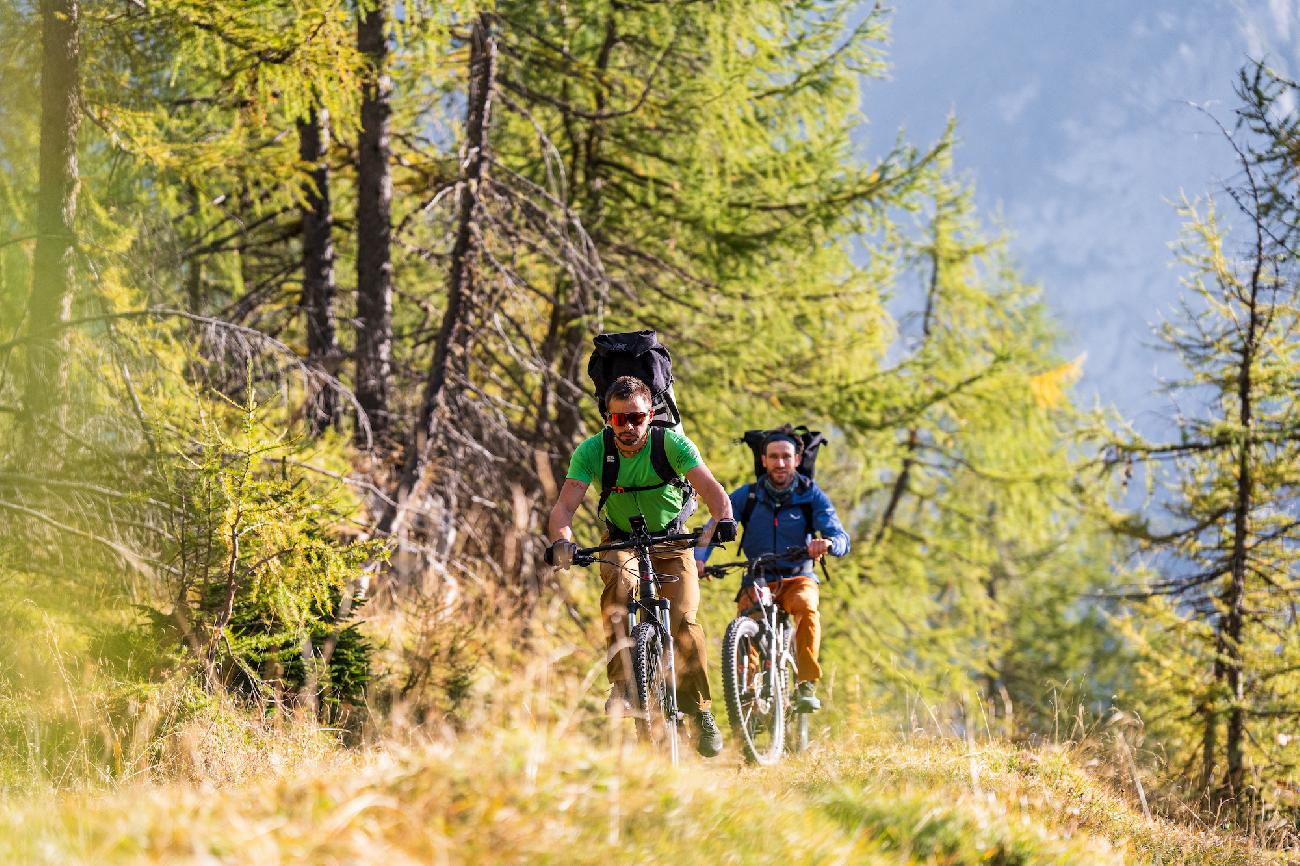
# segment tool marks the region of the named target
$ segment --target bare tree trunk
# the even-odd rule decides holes
[[[1246,577],[1250,527],[1249,518],[1254,502],[1254,493],[1252,432],[1254,387],[1252,373],[1259,323],[1257,302],[1260,272],[1257,267],[1245,300],[1248,311],[1248,318],[1240,353],[1237,385],[1242,439],[1239,453],[1234,508],[1234,529],[1230,568],[1230,581],[1224,599],[1226,610],[1223,629],[1223,641],[1226,654],[1226,679],[1231,701],[1228,711],[1225,742],[1227,766],[1224,786],[1228,797],[1237,799],[1239,813],[1248,806],[1244,801],[1244,747],[1246,735],[1245,678],[1242,650],[1245,611]]]
[[[1201,710],[1203,721],[1201,749],[1201,772],[1199,786],[1199,791],[1206,796],[1210,796],[1213,782],[1213,773],[1217,756],[1218,716],[1212,701],[1206,701]],[[1216,683],[1219,679],[1218,665],[1216,664]]]
[[[303,162],[314,165],[306,188],[302,213],[303,277],[301,305],[305,314],[308,358],[312,366],[337,376],[340,353],[336,338],[335,315],[334,249],[331,234],[333,223],[327,162],[330,133],[328,112],[320,108],[299,122],[300,156]],[[309,383],[306,410],[307,421],[313,435],[319,435],[326,429],[336,424],[338,414],[337,395],[334,389]]]
[[[1224,786],[1226,797],[1240,798],[1243,791],[1245,724],[1245,700],[1244,675],[1241,644],[1244,618],[1244,565],[1240,570],[1234,565],[1225,602],[1227,609],[1223,631],[1226,658],[1225,671],[1230,700],[1227,716],[1225,744],[1227,766]]]
[[[388,125],[392,84],[386,68],[388,51],[385,29],[388,11],[387,0],[364,14],[358,22],[358,47],[370,64],[361,109],[362,127],[359,146],[357,226],[357,398],[376,436],[386,433],[389,421],[389,384],[392,344],[391,179]],[[363,442],[366,435],[359,424],[356,438]]]
[[[30,419],[38,419],[65,402],[67,372],[64,334],[59,333],[61,324],[70,318],[75,258],[74,226],[78,184],[77,138],[80,119],[79,98],[79,0],[42,0],[42,104],[37,211],[37,237],[34,256],[33,283],[27,311],[28,333],[34,338],[28,348],[23,408]]]
[[[185,245],[193,250],[185,261],[186,271],[185,275],[186,295],[189,313],[203,314],[203,279],[202,256],[198,249],[202,234],[201,230],[196,230],[194,237],[186,240]],[[195,186],[191,182],[186,190],[193,213],[199,213],[201,208],[200,196]]]
[[[483,13],[475,22],[471,33],[469,93],[467,103],[466,139],[461,152],[462,178],[459,185],[457,226],[448,279],[447,300],[433,359],[427,377],[419,417],[409,445],[394,505],[389,506],[379,527],[383,532],[396,533],[401,532],[406,503],[419,484],[430,457],[438,423],[438,410],[454,354],[464,349],[465,327],[476,290],[482,245],[480,208],[486,187],[491,159],[489,142],[492,104],[496,82],[497,47],[489,16]]]

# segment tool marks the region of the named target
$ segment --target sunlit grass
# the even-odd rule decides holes
[[[565,863],[987,863],[1169,863],[1212,864],[1285,862],[1284,858],[1156,819],[1152,820],[1088,775],[1065,749],[1026,750],[993,744],[971,746],[951,739],[897,736],[866,729],[824,738],[811,752],[770,770],[744,768],[734,751],[709,762],[692,757],[676,770],[617,735],[596,740],[548,726],[493,727],[472,733],[374,746],[350,759],[324,753],[277,768],[263,761],[258,774],[237,785],[216,784],[217,779],[122,787],[112,793],[38,797],[0,807],[0,861],[43,863]]]

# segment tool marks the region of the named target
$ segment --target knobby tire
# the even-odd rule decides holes
[[[741,744],[747,760],[765,766],[774,764],[780,759],[785,734],[784,690],[784,671],[771,684],[765,682],[765,672],[768,662],[768,654],[762,650],[759,642],[760,622],[748,617],[737,617],[728,627],[724,635],[722,659],[723,687],[732,731]]]
[[[663,646],[658,628],[652,622],[642,622],[633,629],[633,667],[638,705],[636,709],[636,726],[638,738],[665,752],[675,761],[677,750],[677,727],[675,719],[669,719],[669,695],[666,673],[663,668]]]

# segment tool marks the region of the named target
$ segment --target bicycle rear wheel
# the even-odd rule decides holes
[[[675,707],[672,707],[672,693],[669,687],[660,631],[654,623],[644,622],[637,625],[633,631],[633,674],[635,679],[637,704],[635,716],[638,736],[642,741],[650,743],[655,749],[667,752],[675,765],[678,758],[677,728]]]
[[[779,760],[783,746],[785,721],[784,712],[785,694],[783,671],[774,677],[768,675],[768,653],[763,650],[759,622],[747,617],[738,617],[728,627],[723,638],[722,661],[723,686],[731,727],[740,742],[747,761],[769,766]]]

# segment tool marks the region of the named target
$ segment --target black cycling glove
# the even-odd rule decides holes
[[[572,563],[574,555],[578,546],[570,540],[558,539],[544,550],[544,561],[549,565],[563,569],[569,568]]]
[[[731,518],[727,518],[718,521],[714,528],[711,540],[711,544],[723,544],[731,542],[735,540],[737,536],[737,524],[735,520]]]

